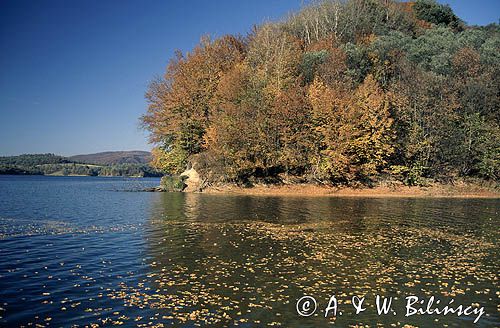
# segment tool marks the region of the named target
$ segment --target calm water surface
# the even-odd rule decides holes
[[[316,327],[360,325],[438,327],[500,327],[499,304],[499,248],[500,200],[476,199],[428,199],[268,197],[134,192],[158,184],[158,179],[127,179],[123,178],[0,176],[0,326],[105,326],[120,325],[137,327],[166,326]],[[452,298],[456,304],[484,306],[486,313],[475,326],[471,316],[405,316],[404,298],[409,295],[428,297],[434,295],[447,305]],[[304,295],[313,295],[318,301],[318,314],[305,318],[298,316],[295,309],[296,300]],[[376,294],[394,298],[395,315],[378,316],[373,302]],[[323,311],[331,294],[337,295],[342,316],[324,318]],[[366,296],[366,311],[356,316],[349,301],[353,295]]]

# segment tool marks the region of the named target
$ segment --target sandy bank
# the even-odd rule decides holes
[[[436,184],[424,187],[390,186],[381,186],[370,188],[343,188],[323,186],[307,184],[291,185],[257,185],[253,187],[247,188],[230,185],[211,187],[204,190],[203,193],[214,194],[234,194],[251,195],[274,196],[305,196],[356,197],[405,197],[424,198],[428,197],[443,198],[500,198],[500,190],[497,190],[472,184],[460,183],[462,184],[448,185]]]

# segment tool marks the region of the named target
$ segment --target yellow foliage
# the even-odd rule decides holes
[[[177,147],[169,151],[159,147],[152,148],[152,160],[150,164],[152,167],[170,174],[176,174],[181,173],[184,169],[186,163],[187,157],[187,153],[179,147]]]
[[[312,164],[317,166],[318,171],[330,179],[350,181],[356,178],[368,178],[387,164],[387,159],[394,151],[393,141],[394,135],[392,128],[393,120],[390,116],[389,108],[390,104],[388,96],[379,87],[373,77],[368,76],[351,97],[340,87],[331,87],[316,78],[309,88],[309,97],[312,107],[312,115],[314,119],[314,125],[318,138],[319,154],[313,160]]]

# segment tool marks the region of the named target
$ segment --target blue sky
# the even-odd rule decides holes
[[[0,0],[0,155],[50,152],[67,155],[113,150],[150,150],[146,133],[139,129],[139,118],[145,111],[144,93],[150,80],[156,75],[162,74],[169,59],[177,48],[186,52],[197,43],[203,34],[220,35],[228,33],[246,33],[256,23],[279,18],[300,7],[304,0],[254,0],[250,1],[224,0],[213,1],[165,0],[126,1],[114,0],[48,1]],[[500,0],[451,0],[442,2],[449,3],[458,15],[469,23],[482,25],[498,21],[500,13]]]

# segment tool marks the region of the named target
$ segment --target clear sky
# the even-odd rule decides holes
[[[207,34],[217,36],[229,33],[246,33],[256,23],[279,18],[300,7],[304,0],[205,0],[124,1],[99,0],[47,1],[0,0],[0,155],[49,152],[67,155],[113,150],[150,150],[146,133],[139,129],[139,117],[146,111],[144,93],[150,80],[156,75],[162,74],[169,59],[177,48],[186,52],[199,41],[200,36]],[[498,21],[500,14],[500,0],[449,0],[440,2],[449,3],[458,15],[470,24],[482,25]]]

